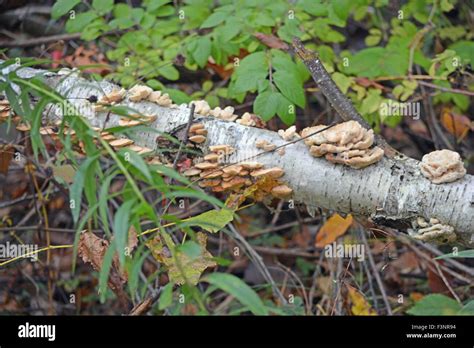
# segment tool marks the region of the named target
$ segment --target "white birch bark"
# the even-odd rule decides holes
[[[308,149],[302,141],[285,147],[285,154],[281,156],[275,152],[266,154],[256,159],[267,167],[282,167],[286,173],[282,178],[293,190],[295,200],[304,203],[310,207],[318,207],[369,217],[378,224],[397,228],[402,231],[409,227],[414,218],[421,217],[426,219],[437,218],[442,223],[454,227],[459,242],[471,247],[474,245],[474,176],[468,175],[454,183],[435,185],[422,176],[418,168],[418,161],[407,157],[390,159],[384,158],[379,162],[364,169],[357,170],[341,165],[335,165],[322,158],[315,158],[310,155]],[[264,139],[278,146],[286,143],[276,132],[242,125],[213,118],[195,115],[208,131],[206,146],[224,144],[232,145],[236,150],[236,154],[241,160],[247,156],[257,140]],[[105,92],[110,92],[115,85],[105,81],[99,83],[91,82],[76,76],[62,76],[39,70],[24,68],[17,74],[22,77],[29,77],[39,74],[45,75],[45,82],[66,98],[77,107],[87,107],[89,103],[83,99],[93,95],[101,96]],[[169,132],[187,123],[189,115],[189,108],[183,105],[177,108],[165,108],[149,102],[132,103],[125,99],[121,104],[134,108],[145,114],[153,114],[158,116],[152,127],[162,132]],[[135,142],[139,145],[155,149],[157,132],[136,132]],[[106,113],[84,115],[93,126],[100,127],[104,124]],[[119,117],[113,114],[107,124],[108,127],[118,125]],[[49,118],[61,117],[57,113],[50,112]]]

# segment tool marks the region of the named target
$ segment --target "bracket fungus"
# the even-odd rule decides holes
[[[210,115],[215,117],[216,118],[228,121],[234,121],[236,120],[238,116],[234,114],[234,109],[232,106],[228,106],[223,109],[222,110],[219,106],[215,108],[209,112]]]
[[[255,127],[257,124],[256,122],[250,113],[246,112],[245,112],[240,119],[237,119],[236,122],[242,125],[247,126]]]
[[[286,141],[291,141],[296,139],[300,137],[299,134],[296,133],[296,127],[294,126],[292,126],[285,130],[281,130],[283,129],[278,130],[278,133],[281,138]]]
[[[141,85],[134,85],[129,91],[129,100],[133,102],[138,102],[147,98],[153,91],[150,87]]]
[[[420,172],[433,183],[438,184],[453,182],[463,177],[466,173],[462,160],[459,154],[456,152],[444,149],[432,152],[423,156],[422,160],[420,163]]]
[[[164,93],[163,95],[161,91],[153,91],[148,95],[147,100],[161,106],[167,107],[172,106],[172,101],[168,93]]]
[[[118,103],[122,101],[126,93],[125,89],[123,88],[114,88],[111,92],[101,97],[98,102],[100,104],[111,104]]]
[[[426,242],[430,242],[440,244],[444,244],[454,242],[457,238],[456,234],[453,227],[449,225],[443,224],[436,218],[431,218],[428,222],[422,217],[418,217],[413,223],[413,229],[409,230],[409,234],[413,236],[415,239]]]
[[[191,106],[191,104],[194,104],[195,106],[195,113],[206,116],[208,116],[211,110],[211,109],[207,101],[203,100],[196,100],[198,101],[194,101],[190,102],[189,106]]]
[[[305,128],[301,133],[302,137],[310,136],[304,140],[305,144],[310,148],[310,153],[315,157],[320,157],[324,156],[329,162],[343,164],[358,169],[366,167],[378,161],[383,157],[384,153],[383,149],[376,146],[372,147],[374,142],[374,135],[373,130],[368,130],[363,127],[356,121],[348,121],[339,124],[331,128],[311,136],[309,135],[327,127],[323,125]]]
[[[259,149],[261,149],[265,151],[271,151],[275,149],[276,147],[276,145],[269,142],[265,140],[261,139],[256,141],[255,146]]]

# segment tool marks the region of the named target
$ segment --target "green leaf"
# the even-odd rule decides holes
[[[304,108],[306,100],[303,86],[301,82],[298,78],[286,71],[280,70],[273,73],[273,79],[276,85],[283,95],[291,101],[302,108]]]
[[[450,0],[441,0],[440,3],[441,10],[444,12],[448,12],[452,10],[454,7],[455,6],[448,1]]]
[[[219,12],[215,12],[210,16],[209,16],[201,26],[200,28],[202,29],[207,28],[211,28],[216,26],[223,22],[227,17],[228,19],[229,13],[226,11],[217,11]]]
[[[224,208],[220,210],[211,210],[185,220],[186,225],[194,226],[198,226],[207,231],[213,233],[215,233],[219,231],[234,219],[233,211],[229,209]]]
[[[293,124],[294,124],[296,117],[295,106],[286,98],[282,95],[280,94],[277,110],[277,113],[280,118],[285,124],[289,126]]]
[[[191,240],[190,241],[186,241],[185,243],[178,246],[180,252],[182,252],[192,260],[196,259],[197,258],[201,255],[201,246],[197,243]]]
[[[56,19],[66,14],[78,4],[82,1],[80,0],[60,0],[56,1],[52,8],[51,13],[52,19]]]
[[[170,98],[178,105],[184,103],[188,104],[192,99],[189,95],[177,89],[176,89],[167,88],[163,90],[164,92],[169,94]]]
[[[471,300],[471,301],[464,305],[462,309],[457,313],[460,315],[474,315],[474,300]]]
[[[254,102],[253,109],[254,113],[262,117],[263,120],[267,121],[273,117],[277,111],[280,100],[280,93],[271,91],[267,91],[258,95]]]
[[[241,75],[239,74],[244,74],[247,72],[258,70],[268,70],[268,64],[265,52],[259,51],[248,55],[240,61],[239,65],[236,70],[236,74]]]
[[[100,270],[99,277],[99,286],[100,300],[103,304],[105,302],[107,289],[107,281],[109,277],[109,273],[112,265],[115,248],[114,249],[115,240],[113,240],[109,246],[104,256]]]
[[[236,80],[233,88],[236,93],[241,93],[249,91],[255,91],[258,87],[259,82],[265,80],[268,73],[266,70],[254,70],[244,74],[240,74]]]
[[[111,11],[113,11],[112,10],[114,6],[114,0],[93,0],[92,4],[92,8],[98,12],[103,15]]]
[[[379,110],[380,105],[383,101],[383,99],[380,94],[381,91],[372,89],[373,90],[369,90],[367,97],[363,100],[360,110],[360,111],[363,115],[367,115],[375,112]]]
[[[148,166],[140,155],[138,155],[135,151],[123,149],[125,150],[122,150],[124,156],[127,152],[130,157],[129,158],[129,163],[139,170],[144,176],[147,180],[148,179],[150,183],[152,181],[152,177],[149,169]]]
[[[207,276],[204,280],[226,292],[233,296],[250,310],[255,315],[268,315],[268,311],[266,307],[255,291],[239,278],[231,274],[221,273],[214,273]]]
[[[241,27],[240,22],[234,19],[226,20],[226,24],[218,29],[218,33],[221,41],[223,42],[227,42],[232,39],[240,32],[242,28]]]
[[[395,43],[392,47],[373,47],[362,50],[349,59],[349,66],[344,68],[342,72],[359,76],[370,77],[368,78],[389,75],[403,75],[406,71],[408,67],[408,59],[409,53],[408,48],[400,47]]]
[[[449,46],[449,49],[455,51],[457,55],[459,55],[463,60],[467,60],[472,65],[474,65],[474,42],[465,40],[461,41],[459,41]]]
[[[332,74],[332,78],[336,84],[341,90],[345,95],[352,83],[352,78],[348,77],[345,75],[338,72],[336,72]]]
[[[82,31],[85,27],[95,19],[98,17],[96,13],[90,11],[88,12],[81,13],[76,15],[74,19],[70,18],[66,24],[66,31],[71,33],[72,32],[78,32]]]
[[[195,47],[194,51],[192,53],[193,57],[196,62],[200,67],[204,67],[207,63],[209,57],[211,53],[211,40],[206,36],[202,37],[200,37],[197,41],[196,39]]]
[[[84,188],[86,176],[89,180],[94,179],[88,176],[89,170],[91,166],[97,159],[98,155],[91,157],[87,158],[81,165],[76,173],[72,184],[70,187],[70,199],[73,203],[72,214],[74,223],[76,224],[78,220],[81,206],[82,197],[82,193]]]
[[[443,255],[436,257],[436,259],[458,258],[474,258],[474,250],[466,250],[458,252],[454,253],[451,253]]]
[[[116,247],[117,252],[119,256],[120,263],[124,265],[125,257],[125,250],[127,244],[129,225],[130,227],[130,216],[131,210],[136,201],[133,200],[128,200],[119,207],[114,216],[114,239]]]
[[[436,316],[447,315],[455,315],[461,310],[461,306],[458,302],[451,298],[444,295],[438,294],[432,294],[426,296],[416,303],[412,308],[407,311],[408,314],[415,315],[432,315]]]
[[[151,12],[156,10],[162,6],[166,4],[171,2],[171,0],[149,0],[147,4],[147,11]]]
[[[374,46],[378,44],[381,40],[382,37],[377,35],[370,35],[365,38],[365,44],[368,46]]]
[[[173,283],[169,282],[163,289],[160,295],[158,308],[159,310],[163,310],[167,308],[172,304],[173,296]]]

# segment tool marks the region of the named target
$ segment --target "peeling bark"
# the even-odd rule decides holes
[[[404,156],[387,157],[365,169],[357,170],[341,165],[335,165],[322,158],[314,158],[302,141],[287,146],[283,156],[274,151],[258,157],[258,161],[268,167],[282,167],[286,174],[281,178],[294,190],[293,198],[311,207],[318,207],[369,217],[377,224],[393,227],[403,231],[410,227],[412,221],[418,217],[427,219],[436,218],[442,223],[454,227],[459,242],[470,247],[474,246],[474,176],[468,175],[456,182],[439,185],[433,184],[422,175],[418,167],[418,161]],[[211,145],[227,144],[235,148],[242,161],[251,152],[256,153],[254,144],[259,140],[265,140],[278,146],[286,143],[276,132],[242,125],[209,117],[195,115],[195,120],[204,124],[208,132],[205,148]],[[109,93],[116,86],[108,82],[91,82],[75,76],[63,76],[35,69],[23,68],[17,74],[25,78],[43,73],[45,82],[76,106],[87,106],[89,101],[74,98],[86,98],[92,95],[100,97],[105,93]],[[126,99],[121,104],[134,108],[145,114],[153,114],[158,116],[151,126],[159,131],[170,133],[180,127],[185,127],[188,122],[190,110],[185,104],[177,108],[162,107],[149,102],[132,103]],[[136,131],[134,139],[136,144],[155,149],[157,132]],[[84,115],[93,126],[102,127],[107,113]],[[106,127],[118,126],[119,117],[112,114]],[[48,117],[53,120],[61,116],[53,108]]]

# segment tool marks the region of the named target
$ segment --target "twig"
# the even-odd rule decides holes
[[[387,296],[383,282],[380,276],[379,272],[376,267],[372,253],[363,229],[360,229],[360,234],[363,242],[367,249],[367,254],[369,261],[369,263],[373,271],[373,273],[379,288],[382,295],[383,300],[387,310],[387,314],[389,315],[393,315],[393,313],[389,302]]]
[[[473,277],[474,277],[474,269],[471,268],[451,258],[447,258],[443,260],[445,261],[445,262],[450,264],[460,270],[468,274]],[[438,256],[444,255],[443,254],[443,253],[435,247],[434,247],[429,244],[424,243],[419,241],[415,241],[418,246],[422,247],[432,253]]]
[[[454,291],[442,271],[438,263],[439,262],[434,262],[434,264],[439,275],[450,292],[459,304],[462,304],[462,302],[459,297]]]
[[[427,122],[433,141],[435,145],[436,149],[442,148],[443,143],[449,149],[454,150],[453,146],[440,127],[437,121],[431,98],[427,93],[423,85],[420,80],[420,89],[422,94],[424,107],[426,112],[428,113],[428,118]],[[420,71],[419,67],[416,68]]]
[[[15,47],[23,47],[36,46],[52,42],[61,41],[67,41],[81,38],[82,32],[77,32],[79,33],[75,33],[61,34],[48,36],[23,40],[23,41],[0,41],[0,47],[4,47],[8,48]],[[101,36],[123,32],[123,30],[112,30],[101,34]]]
[[[24,47],[35,46],[52,42],[61,41],[65,41],[77,39],[81,38],[82,32],[77,33],[61,34],[42,37],[23,40],[24,41],[4,41],[6,40],[0,42],[0,47],[4,47],[8,48],[13,47]]]
[[[308,69],[317,85],[328,100],[331,105],[338,113],[344,121],[354,120],[360,123],[365,129],[371,129],[370,125],[367,123],[357,111],[349,100],[336,85],[318,57],[318,55],[311,51],[306,49],[301,41],[296,36],[293,40],[293,48],[296,54],[301,58]]]
[[[414,53],[416,49],[420,42],[426,34],[434,28],[434,23],[433,25],[432,20],[436,11],[437,7],[437,2],[435,1],[434,0],[432,8],[429,15],[428,20],[426,24],[415,36],[409,46],[410,47],[409,58],[409,62],[408,75],[412,75],[413,67]]]
[[[143,301],[138,304],[132,309],[128,315],[133,316],[137,316],[145,314],[149,311],[155,302],[159,299],[161,292],[161,288],[159,288],[155,293],[148,297]]]
[[[418,84],[435,89],[442,90],[440,91],[452,93],[461,94],[469,96],[474,96],[474,92],[459,89],[455,89],[446,87],[439,86],[435,84],[423,81],[418,81]]]
[[[270,285],[272,289],[274,294],[278,297],[281,303],[286,305],[288,303],[280,290],[276,285],[268,269],[263,261],[261,257],[249,243],[245,239],[232,224],[229,224],[229,229],[232,235],[237,242],[244,246],[244,249],[246,249],[249,257],[254,263],[256,267],[260,270],[261,274]]]
[[[49,247],[45,247],[34,251],[23,254],[20,256],[15,257],[8,260],[0,263],[0,267],[4,266],[15,261],[37,254],[44,251],[67,248],[71,248],[74,246],[72,245],[50,245]]]
[[[0,202],[0,209],[3,208],[11,206],[33,198],[37,198],[38,197],[38,193],[35,194],[26,195],[24,195],[15,199],[9,200],[11,201]],[[56,189],[51,192],[53,194],[58,192],[60,191]]]
[[[337,112],[341,118],[345,121],[355,120],[365,128],[367,129],[371,129],[370,125],[362,117],[357,111],[351,102],[342,92],[332,79],[320,60],[317,54],[305,48],[302,41],[295,37],[293,39],[293,48],[295,53],[301,58],[308,69],[317,85],[328,100],[330,104]],[[381,136],[376,135],[376,139],[379,146],[383,148],[385,153],[389,157],[394,157],[398,152],[389,145],[386,142]]]

